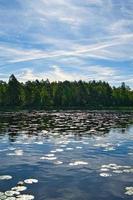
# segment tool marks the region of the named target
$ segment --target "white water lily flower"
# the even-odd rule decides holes
[[[34,183],[38,183],[38,180],[36,179],[28,179],[24,180],[24,183],[30,184]]]
[[[23,194],[16,197],[18,198],[15,200],[33,200],[34,198],[34,196],[33,195]]]
[[[12,176],[8,175],[1,175],[0,178],[0,180],[8,180],[12,179]]]
[[[15,186],[17,187],[13,187],[11,190],[19,192],[24,191],[28,188],[25,186]]]

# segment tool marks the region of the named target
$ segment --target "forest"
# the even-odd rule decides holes
[[[71,82],[67,81],[61,82],[62,81],[54,82],[50,82],[49,80],[45,80],[37,81],[39,80],[32,81],[28,81],[24,83],[19,82],[14,75],[11,75],[8,82],[0,81],[0,110],[7,109],[48,109],[101,109],[108,108],[129,107],[133,107],[133,91],[127,86],[123,83],[118,87],[111,87],[107,82],[101,81],[91,81],[87,82],[83,81],[75,81]]]

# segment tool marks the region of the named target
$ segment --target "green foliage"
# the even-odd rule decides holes
[[[99,108],[118,107],[122,107],[133,106],[133,91],[129,87],[122,83],[120,87],[111,87],[108,83],[100,81],[96,82],[96,81],[85,82],[80,80],[81,81],[68,82],[70,81],[58,82],[49,82],[49,80],[43,81],[28,81],[25,83],[20,83],[13,74],[11,75],[8,83],[0,81],[0,107],[11,108],[19,107],[20,108],[39,108],[43,109],[47,108]]]

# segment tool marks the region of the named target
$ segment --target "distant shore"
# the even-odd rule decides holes
[[[33,108],[29,107],[11,107],[13,108],[7,107],[0,107],[0,112],[19,112],[28,111],[32,112],[45,111],[55,112],[56,111],[90,111],[94,112],[96,111],[100,112],[98,111],[104,112],[105,110],[105,112],[109,111],[112,112],[110,111],[114,112],[112,111],[116,112],[114,111],[127,112],[125,111],[129,112],[133,112],[133,107],[47,107],[43,108],[39,107],[41,108],[36,107],[38,108],[32,107]]]

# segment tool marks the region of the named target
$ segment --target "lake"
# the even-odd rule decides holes
[[[110,200],[133,199],[133,113],[122,112],[74,111],[35,112],[4,112],[0,114],[0,199],[15,200],[33,199],[40,200],[102,200],[106,199]]]

